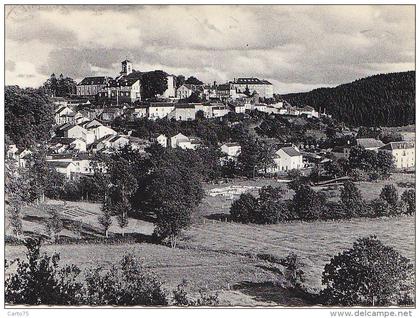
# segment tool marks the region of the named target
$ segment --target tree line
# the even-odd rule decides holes
[[[340,191],[340,200],[337,202],[327,200],[325,192],[313,190],[308,184],[291,185],[294,189],[295,193],[291,200],[287,200],[283,197],[287,190],[282,187],[276,187],[268,186],[260,189],[257,197],[249,193],[241,194],[239,198],[232,203],[230,210],[230,218],[234,221],[243,223],[274,224],[287,221],[298,220],[310,221],[319,220],[328,220],[347,219],[355,217],[375,217],[405,215],[413,215],[415,212],[415,189],[405,190],[399,199],[397,189],[392,185],[385,185],[381,191],[379,198],[369,201],[364,200],[360,191],[354,183],[350,181],[346,181]]]
[[[284,95],[280,96],[294,105],[310,105],[320,110],[325,110],[335,118],[348,124],[354,126],[401,126],[415,123],[415,71],[408,72],[381,74],[372,76],[357,80],[351,83],[345,84],[332,88],[319,88],[306,93],[297,93]]]

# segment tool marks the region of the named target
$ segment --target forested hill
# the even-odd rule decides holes
[[[297,93],[282,95],[281,97],[290,103],[295,106],[309,105],[315,107],[315,109],[325,109],[336,118],[350,125],[359,126],[400,126],[415,123],[415,71],[404,72],[374,75],[369,77],[358,80],[332,88],[320,88],[304,93]]]

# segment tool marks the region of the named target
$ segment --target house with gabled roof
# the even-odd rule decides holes
[[[164,118],[173,110],[175,109],[175,103],[171,102],[151,102],[149,106],[149,111],[148,118],[152,120],[154,120]]]
[[[226,156],[226,160],[232,160],[236,161],[241,152],[241,146],[239,143],[235,142],[229,142],[221,145],[221,149],[222,153]]]
[[[70,108],[66,106],[61,106],[57,108],[54,113],[55,122],[57,125],[61,125],[70,122],[68,116],[74,114],[73,110]]]
[[[53,168],[58,172],[64,175],[68,179],[72,179],[73,177],[73,173],[77,172],[77,170],[76,166],[73,162],[69,161],[47,161],[48,166],[52,167]]]
[[[273,159],[275,164],[267,169],[267,173],[277,173],[286,172],[293,169],[300,169],[304,168],[303,159],[303,155],[296,146],[292,145],[290,146],[282,147],[277,150]]]
[[[49,142],[49,149],[54,151],[58,153],[63,153],[61,152],[69,151],[86,152],[86,143],[84,140],[80,139],[73,138],[59,137],[53,137]]]

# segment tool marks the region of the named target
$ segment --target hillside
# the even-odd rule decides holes
[[[358,80],[332,88],[320,88],[304,93],[297,93],[282,95],[281,97],[295,106],[310,105],[318,109],[325,109],[336,118],[350,125],[361,126],[399,126],[411,124],[415,123],[415,71],[374,75],[369,77]]]

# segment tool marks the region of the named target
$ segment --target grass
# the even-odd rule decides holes
[[[207,195],[200,206],[193,226],[185,232],[176,249],[147,243],[135,244],[122,243],[109,245],[105,244],[93,244],[45,245],[42,249],[49,254],[56,252],[60,253],[62,263],[69,264],[73,263],[83,269],[92,266],[102,266],[108,268],[118,263],[125,253],[132,253],[142,260],[144,266],[157,273],[168,290],[174,289],[184,278],[190,282],[191,291],[196,292],[202,289],[218,290],[222,305],[259,305],[278,304],[283,305],[302,304],[302,300],[288,294],[274,285],[281,277],[269,268],[269,264],[256,258],[257,254],[266,253],[285,258],[289,252],[294,252],[300,257],[307,280],[306,285],[314,292],[321,290],[321,276],[323,268],[330,258],[344,249],[349,248],[357,238],[374,234],[386,244],[393,246],[403,255],[414,261],[415,241],[415,217],[408,217],[312,222],[293,222],[274,225],[248,225],[209,220],[211,215],[228,214],[230,206],[235,197]],[[99,204],[80,202],[67,202],[64,210],[62,201],[51,201],[47,203],[60,206],[59,213],[67,220],[81,220],[83,224],[84,236],[102,237],[102,232],[98,224],[98,216],[101,212]],[[45,233],[45,223],[49,215],[42,207],[28,207],[23,210],[23,226],[26,236],[35,233]],[[369,200],[378,197],[383,185],[391,183],[395,185],[399,182],[414,182],[415,175],[398,173],[392,176],[390,180],[373,183],[365,182],[357,183],[364,197]],[[206,185],[206,191],[231,185],[242,186],[252,186],[251,193],[256,195],[259,187],[266,185],[277,185],[282,184],[273,179],[245,180],[243,179],[220,185]],[[124,232],[150,235],[153,231],[153,224],[140,220],[130,219],[129,225]],[[25,247],[6,245],[6,260],[24,257]],[[115,219],[109,232],[114,234],[122,232]],[[73,237],[77,235],[68,228],[59,233],[63,236]],[[293,195],[293,190],[285,194],[290,199]],[[6,235],[11,232],[6,220]],[[400,194],[405,188],[397,187]],[[66,214],[63,210],[72,211]]]
[[[195,226],[187,232],[187,239],[182,242],[182,246],[192,249],[215,251],[223,251],[241,254],[251,254],[268,253],[280,257],[285,257],[290,252],[295,252],[301,259],[304,264],[304,269],[307,279],[307,286],[316,291],[321,288],[321,276],[323,268],[330,258],[344,249],[351,247],[353,242],[358,238],[376,234],[385,244],[395,247],[403,255],[414,260],[415,242],[415,236],[414,217],[399,217],[397,218],[362,219],[342,221],[293,222],[273,225],[249,225],[215,221]]]

